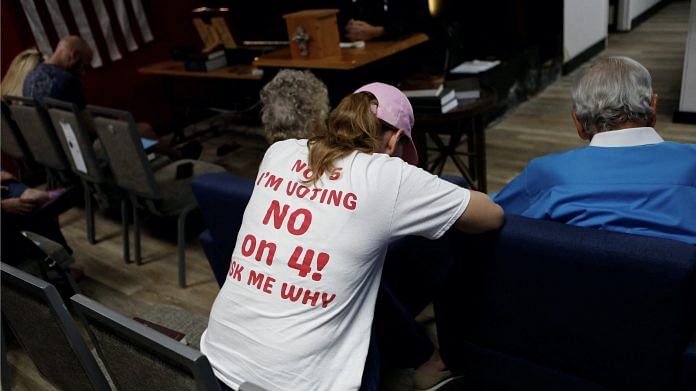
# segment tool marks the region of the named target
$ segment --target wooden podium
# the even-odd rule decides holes
[[[317,9],[315,10],[308,10],[282,15],[286,21],[292,56],[293,59],[317,59],[340,55],[340,38],[337,21],[338,9]]]

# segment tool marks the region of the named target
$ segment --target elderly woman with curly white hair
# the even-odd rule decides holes
[[[326,85],[309,71],[285,70],[280,71],[260,92],[261,102],[263,106],[261,112],[261,118],[267,138],[270,143],[287,139],[304,139],[312,137],[316,128],[324,125],[329,111],[329,97]]]

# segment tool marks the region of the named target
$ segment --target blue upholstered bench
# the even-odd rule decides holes
[[[505,225],[500,232],[473,238],[462,235],[452,235],[455,270],[450,273],[435,307],[438,324],[438,334],[444,358],[451,367],[471,374],[480,389],[561,390],[696,390],[696,247],[676,241],[595,230],[507,215]]]

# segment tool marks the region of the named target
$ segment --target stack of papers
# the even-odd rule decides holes
[[[450,73],[480,73],[488,70],[500,64],[500,60],[491,61],[479,60],[475,59],[475,60],[463,62],[451,70]]]

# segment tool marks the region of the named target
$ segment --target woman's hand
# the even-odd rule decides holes
[[[1,205],[2,211],[12,214],[24,215],[30,212],[35,208],[35,204],[30,201],[17,198],[9,198],[11,199],[2,200]]]
[[[382,36],[384,33],[384,28],[381,26],[375,26],[363,21],[350,19],[346,25],[345,30],[345,37],[351,41],[366,41]]]

